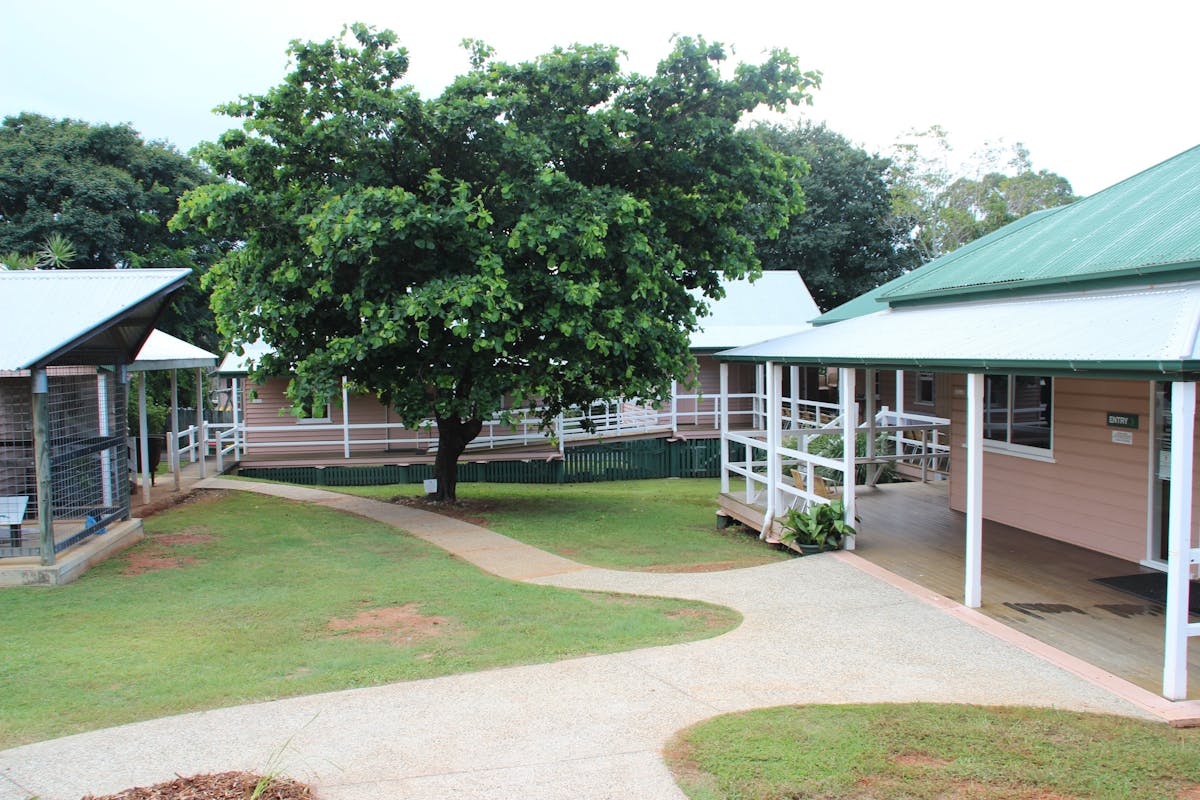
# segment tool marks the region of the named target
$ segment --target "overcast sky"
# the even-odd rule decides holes
[[[0,115],[29,111],[96,122],[129,122],[148,139],[168,139],[184,151],[232,126],[233,121],[210,113],[214,105],[278,84],[287,71],[286,44],[293,38],[320,40],[336,35],[344,23],[361,21],[395,30],[411,56],[410,80],[426,96],[436,95],[468,62],[458,42],[469,36],[493,45],[502,60],[521,60],[573,42],[614,44],[628,52],[628,68],[647,73],[669,51],[671,34],[701,35],[733,47],[735,61],[758,61],[769,47],[787,47],[807,68],[824,72],[824,85],[803,115],[828,124],[870,150],[886,153],[898,134],[937,123],[948,129],[957,154],[966,157],[986,141],[1024,142],[1036,165],[1068,177],[1079,194],[1089,194],[1200,143],[1199,60],[1194,42],[1200,23],[1198,0],[943,2],[929,0],[742,2],[520,2],[335,0],[270,3],[263,0],[121,1],[0,0]]]

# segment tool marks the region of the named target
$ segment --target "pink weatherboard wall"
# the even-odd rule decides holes
[[[1151,383],[1144,381],[1056,378],[1054,388],[1052,463],[1006,453],[985,451],[983,469],[983,512],[984,518],[1132,561],[1146,558],[1151,448],[1154,431]],[[952,458],[950,504],[954,510],[965,511],[965,375],[952,376]],[[1114,444],[1106,413],[1119,412],[1139,415],[1139,428],[1131,431],[1133,444]]]

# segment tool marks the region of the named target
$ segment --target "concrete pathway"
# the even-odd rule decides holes
[[[717,639],[318,695],[163,718],[0,751],[0,800],[75,800],[86,793],[106,793],[190,774],[238,769],[279,771],[314,783],[321,799],[425,798],[683,798],[659,753],[677,730],[714,715],[774,704],[920,701],[1039,705],[1147,716],[1143,709],[856,568],[832,554],[725,572],[676,574],[622,572],[587,567],[470,524],[411,508],[305,488],[211,478],[202,487],[254,491],[327,506],[403,528],[497,575],[557,586],[697,599],[729,606],[744,614],[744,624]]]

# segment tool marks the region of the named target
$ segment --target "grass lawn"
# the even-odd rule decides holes
[[[374,522],[327,509],[236,491],[223,495],[209,494],[146,520],[147,540],[65,587],[0,590],[0,686],[0,747],[184,711],[311,693],[704,638],[731,629],[741,618],[731,610],[697,603],[580,592],[517,583],[490,576],[428,544]]]
[[[463,514],[480,524],[524,542],[590,565],[619,569],[677,571],[738,568],[758,565],[792,557],[757,540],[753,534],[737,526],[718,532],[715,517],[718,479],[658,479],[599,483],[538,485],[459,483],[458,492]],[[361,487],[322,487],[383,499],[401,495],[421,495],[420,485]]]
[[[947,798],[978,800],[1066,800],[1070,798],[1110,798],[1114,800],[1159,800],[1200,797],[1200,730],[1174,730],[1164,725],[1117,717],[1035,709],[918,704],[783,707],[719,717],[682,732],[668,748],[668,759],[682,788],[692,799],[782,800],[786,798],[823,798],[827,800],[895,800]]]

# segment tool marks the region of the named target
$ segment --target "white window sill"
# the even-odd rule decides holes
[[[295,423],[302,425],[312,425],[331,424],[331,418],[297,418]]]
[[[1017,445],[990,440],[984,440],[983,447],[984,452],[1016,457],[1047,463],[1056,463],[1052,450],[1021,445]],[[968,445],[964,442],[961,447],[966,449]]]

